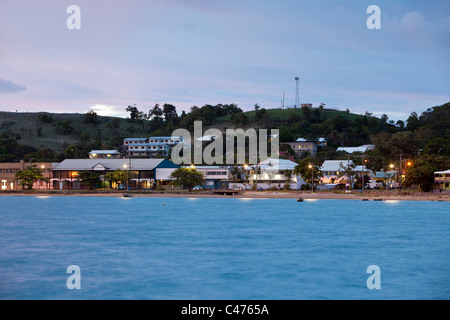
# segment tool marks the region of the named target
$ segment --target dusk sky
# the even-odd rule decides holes
[[[300,102],[340,109],[359,114],[369,111],[378,116],[384,113],[394,120],[405,120],[413,110],[420,114],[428,108],[450,102],[450,0],[419,1],[415,0],[326,0],[312,1],[290,0],[166,0],[128,1],[0,0],[0,111],[86,112],[91,109],[102,115],[126,116],[125,106],[135,104],[138,109],[146,112],[156,104],[172,103],[178,111],[190,109],[194,105],[235,103],[244,110],[253,110],[255,103],[265,108],[279,108],[284,94],[286,107],[295,104],[295,76],[300,78]],[[365,12],[371,4],[381,8],[381,29],[368,30],[366,22],[371,15]],[[66,12],[69,5],[79,5],[81,29],[69,30],[65,22],[71,15]]]

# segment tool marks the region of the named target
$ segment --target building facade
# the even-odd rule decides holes
[[[165,157],[169,155],[169,150],[179,143],[183,141],[183,137],[157,136],[159,137],[137,138],[127,138],[123,140],[122,150],[123,156],[126,158],[135,157],[146,158],[161,157]]]
[[[325,138],[321,137],[317,139],[311,139],[299,138],[294,142],[287,143],[294,151],[296,155],[300,156],[303,152],[307,152],[311,154],[312,155],[316,155],[318,150],[327,146],[327,142]]]
[[[128,189],[152,189],[156,188],[158,184],[168,180],[169,173],[179,167],[170,161],[163,159],[67,159],[59,163],[54,165],[52,169],[52,176],[50,180],[51,187],[54,189],[83,189],[79,176],[80,171],[91,171],[99,173],[102,184],[95,187],[111,188],[115,189],[125,187],[109,181],[105,180],[105,174],[118,170],[126,171],[131,175],[131,179],[128,183]]]
[[[23,187],[19,185],[20,181],[16,179],[15,175],[17,171],[26,169],[32,166],[41,169],[43,177],[49,179],[51,176],[51,169],[54,164],[48,162],[26,163],[22,160],[17,163],[0,163],[0,191],[15,190],[19,190]],[[50,188],[49,183],[43,180],[37,180],[33,185],[33,189],[42,190],[46,190]]]
[[[434,172],[434,178],[435,188],[439,190],[450,190],[450,168],[449,170],[443,171]]]
[[[189,168],[195,168],[198,172],[202,173],[205,180],[203,187],[207,189],[226,189],[229,184],[230,176],[230,166],[183,166]]]
[[[254,185],[255,185],[257,189],[284,188],[287,183],[290,189],[298,189],[300,180],[294,173],[295,168],[298,164],[290,160],[284,159],[275,159],[269,158],[255,165],[250,165],[245,168],[245,173],[244,180],[250,184],[244,187],[249,188]]]

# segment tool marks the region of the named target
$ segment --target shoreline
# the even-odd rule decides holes
[[[24,191],[14,191],[0,192],[0,196],[68,196],[91,197],[123,197],[124,194],[129,194],[135,197],[166,197],[203,198],[223,198],[270,199],[292,199],[317,200],[321,199],[338,200],[367,200],[384,201],[388,200],[409,201],[450,201],[450,194],[398,194],[397,192],[387,193],[350,193],[318,192],[313,193],[306,191],[243,191],[234,195],[225,195],[215,194],[211,192],[175,192],[171,191],[167,192],[161,191],[146,192],[132,191],[94,191],[42,190]]]

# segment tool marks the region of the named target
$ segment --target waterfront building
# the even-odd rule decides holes
[[[327,160],[323,162],[323,163],[320,169],[321,173],[322,173],[323,177],[321,177],[321,184],[339,183],[343,183],[348,181],[350,179],[346,176],[345,171],[350,167],[352,171],[356,171],[356,168],[352,160]]]
[[[244,181],[248,181],[249,185],[244,187],[249,188],[253,185],[257,185],[257,188],[267,189],[275,187],[276,188],[284,188],[286,183],[289,185],[289,189],[298,189],[298,182],[300,182],[299,178],[294,173],[294,169],[298,164],[293,161],[285,159],[275,159],[269,158],[255,165],[244,166],[245,174]]]
[[[231,168],[228,166],[183,166],[186,168],[193,168],[202,173],[204,177],[205,181],[204,185],[201,187],[208,189],[225,189],[228,187],[231,176]]]
[[[19,185],[19,181],[16,179],[15,175],[17,171],[26,169],[32,166],[41,169],[44,178],[51,178],[51,169],[54,163],[48,162],[24,162],[22,159],[20,162],[14,163],[0,163],[0,191],[15,190],[19,190],[23,187]],[[49,183],[43,180],[37,180],[33,185],[33,189],[44,190],[49,189],[50,187]]]
[[[441,171],[434,172],[434,178],[435,188],[437,188],[439,190],[450,190],[450,168],[449,170]]]
[[[83,188],[79,179],[79,172],[86,170],[100,173],[100,178],[103,182],[102,187],[111,188],[117,188],[122,186],[105,181],[105,174],[117,170],[128,171],[131,176],[128,186],[131,189],[147,189],[156,188],[157,185],[170,183],[170,173],[178,167],[180,167],[170,161],[165,159],[67,159],[59,163],[54,165],[52,169],[51,186],[55,189],[81,189]]]

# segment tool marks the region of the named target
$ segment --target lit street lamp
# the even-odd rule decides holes
[[[314,178],[313,165],[311,164],[310,163],[308,167],[311,169],[311,179],[312,177],[311,184],[311,189],[313,194],[314,190]]]

